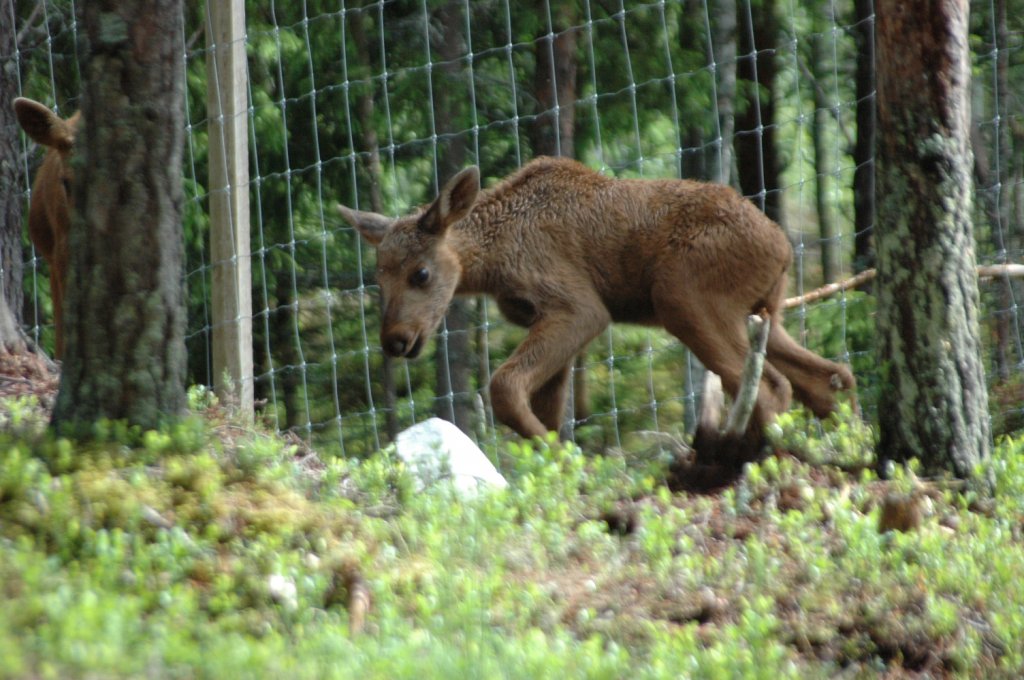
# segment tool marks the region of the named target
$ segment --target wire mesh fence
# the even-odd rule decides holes
[[[873,92],[871,1],[690,0],[473,1],[245,2],[245,30],[252,310],[253,388],[261,417],[280,430],[293,430],[325,450],[362,456],[386,443],[397,430],[434,413],[450,419],[486,443],[509,436],[491,416],[485,386],[525,332],[503,321],[493,301],[474,297],[455,304],[425,358],[417,362],[388,360],[378,346],[380,311],[372,251],[340,217],[335,203],[397,216],[433,198],[442,182],[468,164],[480,165],[485,187],[538,155],[569,155],[608,175],[623,177],[683,177],[732,183],[787,229],[796,251],[791,290],[795,296],[871,265]],[[693,423],[701,370],[686,350],[662,330],[617,325],[593,342],[575,366],[570,437],[591,448],[631,446],[647,430],[683,435]],[[1020,17],[1006,1],[972,3],[977,246],[979,263],[995,264],[1024,261],[1024,106],[1017,95],[1024,76]],[[191,2],[186,16],[187,144],[185,160],[189,378],[193,383],[214,384],[211,252],[209,242],[211,132],[208,104],[209,60],[226,46],[206,43],[207,6]],[[68,113],[76,109],[80,86],[74,1],[9,2],[0,8],[14,16],[16,53],[4,56],[18,92]],[[850,291],[792,309],[788,325],[803,342],[830,358],[852,363],[869,418],[878,386],[870,293]],[[1019,283],[997,276],[983,286],[983,333],[996,433],[1024,426],[1024,353]],[[42,261],[30,253],[25,278],[25,322],[44,345],[53,342],[48,283]],[[36,156],[25,141],[20,169],[26,203]]]

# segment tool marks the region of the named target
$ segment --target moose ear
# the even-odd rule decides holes
[[[457,174],[446,184],[435,201],[420,220],[419,224],[421,229],[431,234],[438,235],[446,231],[448,227],[462,219],[468,214],[474,205],[480,190],[480,180],[479,171],[476,166],[470,166]]]
[[[73,131],[67,123],[48,108],[42,104],[33,100],[19,97],[14,100],[13,105],[18,122],[32,140],[41,145],[66,151],[71,148],[74,136]]]
[[[376,213],[354,210],[342,205],[338,205],[338,209],[345,220],[359,231],[362,236],[373,246],[378,246],[396,220]]]

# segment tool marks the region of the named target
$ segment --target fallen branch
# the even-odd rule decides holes
[[[843,281],[831,283],[799,296],[788,298],[783,302],[783,308],[788,309],[810,303],[830,296],[842,291],[857,288],[874,279],[877,273],[876,269],[872,268],[863,271]],[[1019,278],[1024,277],[1024,264],[1007,263],[1009,264],[985,265],[977,266],[977,274],[979,278],[987,280],[997,277],[1010,277]]]
[[[801,306],[852,288],[856,288],[872,280],[876,275],[876,270],[872,268],[863,271],[852,277],[843,281],[828,284],[808,293],[798,296],[786,299],[783,304],[784,309]]]

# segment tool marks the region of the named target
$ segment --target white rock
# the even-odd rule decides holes
[[[292,612],[297,608],[297,588],[294,582],[290,579],[280,574],[271,574],[268,580],[268,588],[271,598],[276,602]]]
[[[507,488],[507,482],[476,444],[453,423],[434,417],[413,426],[399,433],[395,442],[398,457],[411,469],[421,489],[443,479],[450,479],[453,485],[459,492],[470,495],[487,488]]]

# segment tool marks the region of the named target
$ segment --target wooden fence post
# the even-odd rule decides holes
[[[243,0],[207,0],[209,174],[212,284],[213,362],[215,391],[223,402],[236,406],[240,414],[251,417],[253,410],[252,318],[247,108],[247,67],[245,45],[245,13]]]

